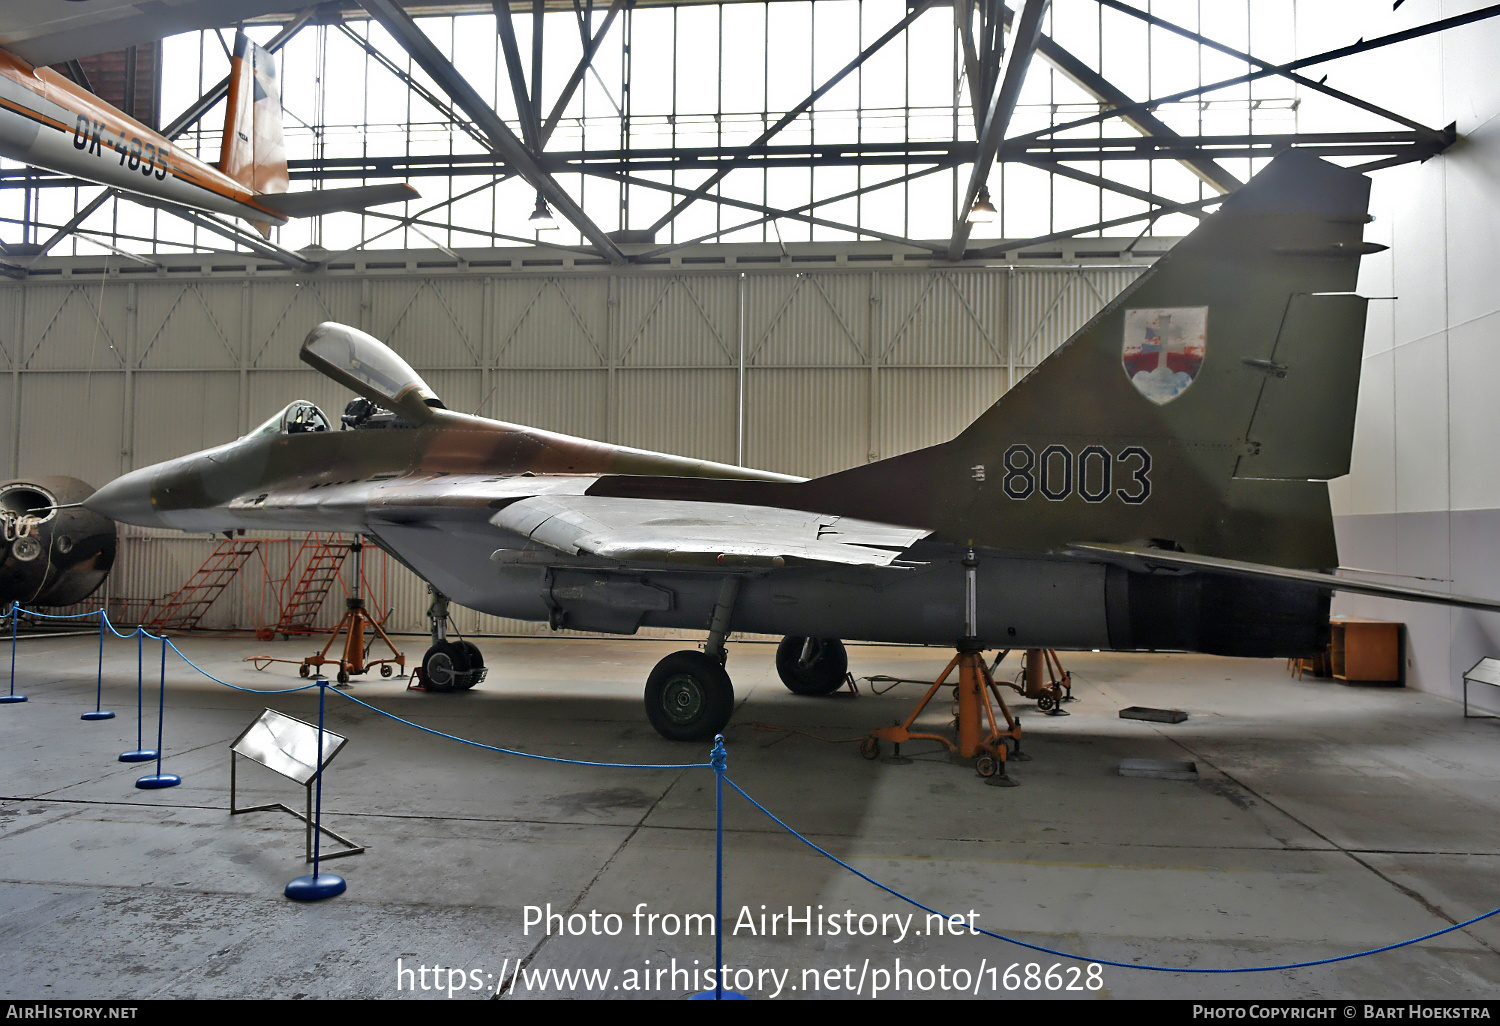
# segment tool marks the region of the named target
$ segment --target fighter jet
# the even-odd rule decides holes
[[[33,65],[23,54],[53,62],[86,55],[119,43],[107,44],[83,15],[73,15],[73,30],[44,33],[26,13],[41,15],[48,9],[18,7],[0,16],[0,152],[1,156],[116,188],[150,205],[187,207],[245,219],[264,235],[291,217],[312,216],[416,198],[417,192],[404,182],[289,194],[275,57],[238,32],[231,64],[227,109],[219,165],[212,167],[178,148],[170,140],[47,67]],[[171,14],[134,31],[181,31],[195,21]],[[87,13],[98,18],[108,14],[108,3],[95,3]],[[23,20],[36,32],[29,37],[20,30]]]
[[[302,344],[301,359],[359,394],[337,426],[312,404],[298,400],[238,441],[126,474],[88,499],[87,507],[128,523],[198,532],[269,528],[366,534],[448,598],[486,613],[582,630],[631,634],[643,626],[707,629],[706,647],[668,654],[649,675],[644,695],[648,719],[665,738],[702,741],[725,727],[735,702],[723,642],[730,631],[784,635],[776,666],[791,691],[818,695],[838,688],[848,664],[841,640],[1014,648],[1184,650],[1239,656],[1309,656],[1327,644],[1330,591],[1343,589],[1500,609],[1500,603],[1340,578],[1326,480],[1348,473],[1367,301],[1354,293],[1367,215],[1368,179],[1294,150],[1280,156],[954,440],[810,481],[570,437],[450,411],[407,363],[375,338],[342,324],[319,324]],[[468,686],[479,653],[436,633],[422,665],[430,686]],[[977,565],[969,599],[965,564]]]

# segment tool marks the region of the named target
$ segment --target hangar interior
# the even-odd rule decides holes
[[[312,217],[259,236],[226,217],[146,206],[61,173],[0,161],[0,366],[11,378],[0,411],[5,477],[76,476],[92,484],[247,433],[294,398],[311,399],[334,420],[351,395],[297,361],[300,341],[318,321],[340,321],[389,342],[454,410],[593,439],[811,478],[951,439],[1110,303],[1232,191],[1290,146],[1369,172],[1372,194],[1359,291],[1370,298],[1351,473],[1330,483],[1342,566],[1461,595],[1500,595],[1500,494],[1488,468],[1500,236],[1500,88],[1490,71],[1500,23],[1455,0],[1342,5],[1064,0],[432,3],[372,1],[284,11],[270,2],[230,20],[278,55],[293,190],[409,180],[423,195],[405,206]],[[1065,653],[1081,684],[1068,720],[1026,715],[1035,760],[1014,767],[1022,788],[991,791],[936,754],[906,766],[859,762],[848,749],[754,729],[761,719],[839,738],[904,714],[896,694],[810,708],[782,690],[760,638],[735,647],[742,707],[727,736],[750,790],[866,871],[921,899],[984,909],[989,927],[1090,958],[1183,965],[1309,961],[1445,928],[1497,905],[1493,724],[1459,719],[1463,671],[1500,650],[1492,613],[1339,594],[1334,613],[1403,623],[1404,690],[1359,690],[1288,679],[1278,662]],[[280,903],[276,873],[299,868],[300,831],[223,822],[230,741],[260,704],[172,670],[186,788],[143,799],[125,769],[79,770],[95,747],[59,721],[94,688],[92,641],[49,637],[20,643],[18,679],[32,701],[0,712],[11,763],[0,811],[10,852],[0,919],[52,963],[6,981],[5,996],[244,996],[257,977],[280,996],[397,996],[395,958],[496,969],[504,956],[616,968],[697,951],[655,938],[540,937],[524,928],[523,906],[697,908],[711,901],[712,797],[707,778],[661,771],[641,782],[469,760],[346,704],[332,721],[354,746],[330,772],[330,814],[371,851],[336,864],[352,891],[311,919]],[[354,691],[435,728],[560,758],[684,762],[641,721],[635,697],[647,666],[686,632],[645,629],[633,640],[588,637],[454,607],[454,627],[487,649],[490,679],[451,707],[414,707],[399,682],[357,681]],[[1442,997],[1493,993],[1500,936],[1489,921],[1401,953],[1238,983],[1107,969],[1110,996]],[[115,102],[209,161],[219,152],[229,28],[130,49]],[[256,651],[300,658],[310,639],[245,640],[279,615],[302,539],[250,533],[262,546],[205,615],[185,651],[217,676],[254,688],[285,679],[244,669]],[[791,904],[892,912],[742,807],[731,815],[733,908]],[[115,572],[79,609],[105,604],[121,624],[184,584],[221,539],[122,524]],[[912,952],[924,966],[986,957],[965,938],[892,943],[758,938],[729,957],[752,967],[824,967]],[[393,634],[425,635],[428,599],[420,577],[372,550],[367,582]],[[932,679],[946,652],[851,646],[856,672]],[[1129,756],[1196,760],[1197,782],[1118,779],[1113,767]],[[331,951],[352,967],[307,973],[278,959],[274,938],[295,923],[299,956]],[[133,925],[180,956],[173,968],[115,954]],[[1188,725],[1144,725],[1114,717],[1127,703],[1188,708]],[[119,709],[136,689],[124,648],[98,676]],[[306,694],[279,700],[295,716],[317,715]],[[996,221],[967,222],[983,188]]]

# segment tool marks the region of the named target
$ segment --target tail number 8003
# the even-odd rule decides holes
[[[1049,501],[1063,501],[1075,493],[1088,503],[1102,503],[1113,495],[1126,504],[1142,504],[1150,497],[1152,457],[1143,447],[1131,446],[1114,453],[1100,446],[1091,445],[1076,453],[1060,444],[1049,445],[1038,452],[1028,445],[1017,442],[1006,449],[1003,459],[1005,473],[1002,482],[1005,495],[1014,500],[1026,500],[1038,491]]]

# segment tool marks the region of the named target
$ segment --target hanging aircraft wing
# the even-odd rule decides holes
[[[1239,576],[1311,584],[1327,590],[1464,607],[1500,613],[1500,600],[1488,599],[1337,576],[1322,572],[1292,569],[1146,547],[1093,544],[1073,544],[1068,547],[1067,553],[1106,561],[1138,570],[1184,570],[1209,571]]]
[[[510,504],[491,518],[491,523],[567,555],[591,555],[615,561],[683,564],[713,568],[772,568],[795,564],[892,565],[903,551],[930,532],[835,516],[783,509],[737,504],[553,494],[533,496]]]
[[[298,0],[89,0],[85,4],[71,0],[32,0],[0,4],[0,47],[39,67],[157,40],[180,32],[234,25],[246,19],[279,12],[291,12],[308,5]]]

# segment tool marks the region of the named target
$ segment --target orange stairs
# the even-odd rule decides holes
[[[291,562],[294,567],[307,553],[307,561],[291,595],[282,608],[280,618],[273,631],[283,635],[316,633],[313,623],[335,581],[339,579],[341,567],[349,552],[349,544],[339,540],[335,534],[326,542],[316,534],[308,536]]]
[[[212,553],[179,590],[163,599],[160,610],[151,615],[145,626],[154,631],[179,631],[193,629],[213,603],[238,574],[249,557],[258,551],[259,542],[240,539],[228,539],[218,543]]]

